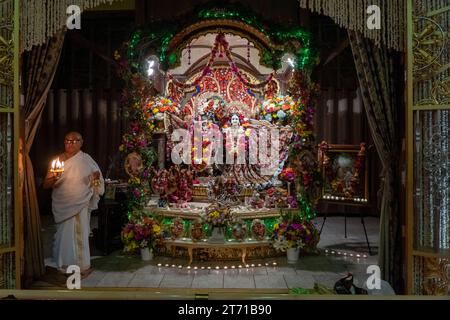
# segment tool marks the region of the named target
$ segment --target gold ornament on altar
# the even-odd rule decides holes
[[[203,228],[203,223],[201,219],[197,219],[193,222],[192,223],[190,228],[191,238],[193,242],[197,242],[201,240],[202,239],[204,235]]]
[[[244,241],[247,235],[247,225],[242,220],[238,220],[233,226],[232,229],[232,233],[234,237],[237,241]]]
[[[259,219],[254,219],[252,222],[251,229],[253,237],[257,240],[260,241],[264,240],[266,233],[266,227],[263,222]]]
[[[174,240],[178,239],[179,237],[183,235],[184,231],[184,229],[183,220],[180,218],[176,218],[174,219],[173,220],[170,228],[171,232],[171,239]]]

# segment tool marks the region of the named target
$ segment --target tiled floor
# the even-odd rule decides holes
[[[227,288],[288,289],[297,287],[312,288],[317,283],[332,288],[337,280],[348,272],[353,272],[356,286],[364,286],[368,275],[366,271],[368,265],[377,264],[378,255],[369,255],[363,229],[359,218],[347,218],[347,238],[344,237],[344,217],[329,217],[323,229],[319,246],[319,255],[302,256],[297,264],[287,265],[286,258],[281,257],[259,261],[249,261],[256,266],[239,268],[237,261],[235,268],[231,269],[232,263],[228,263],[228,269],[215,270],[214,264],[210,270],[206,268],[194,270],[193,265],[189,270],[186,266],[186,261],[160,257],[156,257],[153,261],[143,262],[135,257],[123,256],[119,251],[107,257],[94,257],[92,263],[95,269],[89,276],[82,281],[82,287],[87,288],[121,287],[134,288]],[[379,219],[373,217],[365,218],[369,240],[373,253],[377,254],[378,242]],[[46,248],[47,253],[51,252],[48,248],[51,237],[47,234],[43,239],[47,239]],[[314,222],[320,227],[323,219],[318,217]],[[36,286],[46,286],[45,282],[36,282]],[[164,266],[169,263],[169,267]]]

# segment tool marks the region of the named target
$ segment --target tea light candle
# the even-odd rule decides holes
[[[53,159],[51,166],[50,172],[55,173],[63,173],[64,171],[64,161],[60,161],[59,158],[54,160]]]

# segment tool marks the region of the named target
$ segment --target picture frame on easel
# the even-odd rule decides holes
[[[318,159],[323,181],[322,186],[322,200],[350,204],[367,205],[369,202],[369,193],[368,162],[365,143],[354,145],[328,144],[324,140],[319,146],[319,150]]]

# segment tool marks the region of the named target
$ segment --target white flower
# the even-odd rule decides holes
[[[281,239],[276,239],[273,244],[273,247],[277,250],[279,250],[283,252],[286,251],[287,247],[287,244],[285,240]]]
[[[156,120],[160,121],[164,120],[164,114],[159,112],[159,113],[156,114],[155,117]]]
[[[305,247],[305,243],[301,240],[298,240],[296,244],[296,247],[301,248]]]
[[[144,248],[148,247],[148,243],[147,240],[142,240],[141,244],[140,242],[140,247],[144,249]]]

